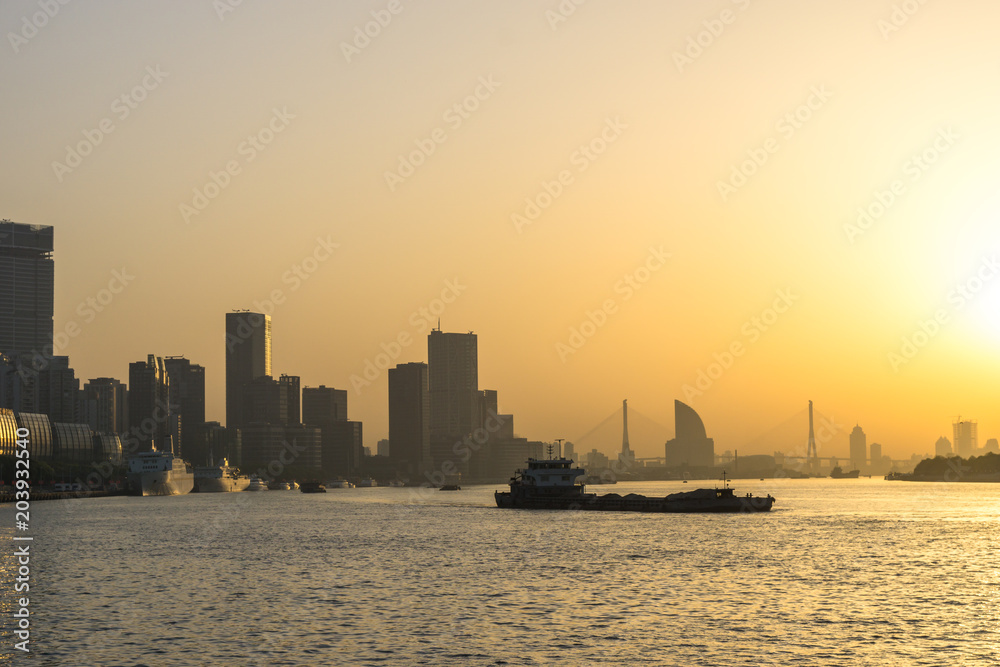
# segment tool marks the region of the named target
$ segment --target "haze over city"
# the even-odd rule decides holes
[[[270,4],[222,2],[66,4],[34,24],[37,2],[4,3],[0,21],[8,30],[0,72],[20,101],[1,108],[0,218],[55,227],[55,325],[58,353],[71,356],[78,377],[126,376],[128,364],[148,355],[183,355],[207,368],[207,418],[225,422],[224,313],[237,308],[271,312],[274,371],[349,391],[351,418],[365,422],[365,445],[387,436],[387,366],[426,359],[429,329],[478,333],[480,388],[498,389],[502,412],[516,414],[516,432],[534,439],[576,438],[619,409],[622,401],[666,429],[631,441],[638,456],[662,456],[677,398],[697,409],[719,451],[773,452],[759,437],[804,411],[808,399],[848,431],[857,423],[895,459],[930,452],[957,416],[979,420],[980,442],[1000,434],[994,383],[1000,369],[1000,227],[998,223],[995,41],[986,1],[934,4],[847,1],[818,8],[790,3],[461,3]]]

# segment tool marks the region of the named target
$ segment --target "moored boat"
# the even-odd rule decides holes
[[[239,474],[239,470],[229,466],[227,459],[223,459],[221,466],[199,466],[194,468],[194,491],[201,493],[214,492],[236,492],[246,490],[250,483],[250,477]]]
[[[268,490],[267,484],[260,478],[256,475],[251,475],[249,479],[249,483],[246,489],[248,491],[263,491]]]
[[[325,483],[326,488],[354,488],[354,484],[346,480],[342,479],[337,479],[331,480]]]
[[[571,459],[560,458],[556,459],[528,459],[528,467],[517,471],[509,484],[509,492],[495,491],[495,498],[498,508],[655,512],[672,513],[731,512],[762,512],[771,510],[775,499],[769,495],[763,497],[750,495],[736,496],[724,478],[724,488],[700,489],[670,494],[663,497],[649,497],[637,494],[620,495],[616,493],[601,495],[586,492],[584,484],[577,482],[577,478],[585,474],[583,469],[574,467]]]
[[[190,493],[194,485],[194,475],[191,467],[187,462],[167,451],[158,451],[154,448],[150,451],[137,453],[129,457],[127,480],[129,495],[151,496],[156,495],[178,495]]]
[[[326,493],[326,489],[324,485],[317,481],[304,481],[298,486],[301,493]]]

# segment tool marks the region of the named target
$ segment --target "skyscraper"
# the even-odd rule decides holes
[[[953,437],[955,453],[960,457],[967,458],[976,454],[978,447],[978,423],[974,420],[962,420],[959,418],[953,425]]]
[[[867,440],[866,435],[859,425],[856,425],[850,434],[849,439],[849,451],[852,469],[862,470],[866,466],[867,460]]]
[[[414,475],[430,465],[430,403],[428,391],[428,366],[424,363],[404,363],[388,370],[390,460],[399,467]]]
[[[694,409],[678,400],[675,400],[675,437],[667,442],[665,446],[665,465],[669,467],[684,465],[688,466],[709,467],[714,464],[714,440],[708,437],[703,423],[700,417]]]
[[[478,390],[478,363],[477,336],[473,333],[445,333],[438,329],[433,329],[428,336],[428,391],[430,399],[430,430],[431,452],[435,466],[454,458],[453,446],[480,426],[481,395]]]
[[[148,451],[153,444],[159,451],[173,451],[171,433],[170,388],[169,377],[162,358],[150,354],[145,362],[132,362],[129,367],[129,390],[128,395],[129,417],[129,436],[123,444],[126,455],[139,451]]]
[[[128,430],[127,387],[122,382],[114,378],[102,377],[89,380],[83,387],[83,396],[81,402],[83,406],[81,420],[90,425],[93,430],[99,433],[118,434],[125,434]]]
[[[47,226],[29,225],[2,220],[0,224],[0,284],[3,288],[0,292],[0,352],[41,352],[46,345],[51,345],[53,336],[54,266],[51,254],[53,250],[53,227]]]
[[[299,425],[301,422],[301,400],[300,377],[282,374],[278,381],[286,387],[287,401],[287,423],[291,426]]]
[[[205,422],[205,367],[192,363],[183,356],[174,356],[164,358],[164,365],[170,380],[170,391],[171,411],[180,415],[181,432],[179,440],[174,442],[175,451],[186,457],[195,452],[201,453],[202,430]]]
[[[306,387],[302,389],[302,423],[321,426],[326,421],[347,421],[347,391],[330,388],[322,385],[318,387]]]
[[[226,313],[226,426],[232,428],[241,427],[245,422],[243,414],[243,386],[260,376],[271,376],[271,321],[268,315],[246,311]]]

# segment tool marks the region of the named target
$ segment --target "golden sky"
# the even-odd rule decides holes
[[[1000,375],[1000,236],[997,6],[985,0],[926,2],[906,0],[647,2],[625,1],[276,2],[224,0],[70,2],[11,0],[0,5],[0,71],[6,98],[0,109],[0,217],[56,227],[56,329],[79,377],[127,377],[127,363],[156,355],[184,355],[208,369],[208,418],[224,420],[224,312],[273,302],[273,370],[302,376],[303,385],[350,388],[350,417],[365,422],[365,445],[387,436],[387,375],[375,365],[425,360],[428,324],[479,334],[479,387],[496,389],[520,436],[545,440],[583,435],[628,399],[630,406],[671,429],[675,397],[698,409],[719,451],[750,443],[813,402],[850,429],[856,422],[894,458],[929,452],[957,415],[979,420],[980,442],[1000,435],[997,382]],[[662,455],[662,440],[633,441],[640,455]]]

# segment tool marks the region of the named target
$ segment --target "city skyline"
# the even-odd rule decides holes
[[[670,428],[675,399],[697,410],[720,451],[752,447],[759,437],[801,411],[807,399],[848,431],[856,423],[894,459],[931,452],[959,414],[979,421],[981,442],[1000,434],[993,382],[1000,374],[997,260],[1000,201],[991,191],[1000,136],[993,121],[992,40],[980,1],[893,17],[893,4],[852,1],[825,15],[789,3],[606,7],[581,4],[571,15],[523,1],[492,7],[406,6],[365,40],[358,37],[387,5],[281,8],[243,4],[221,14],[204,2],[135,9],[121,3],[66,7],[25,38],[36,4],[15,2],[0,7],[0,19],[9,30],[2,73],[31,102],[0,109],[5,153],[0,218],[56,228],[54,329],[79,378],[127,377],[128,364],[148,355],[182,355],[205,368],[206,419],[225,422],[225,363],[218,321],[232,309],[271,310],[275,369],[301,378],[301,384],[348,390],[353,419],[364,423],[368,446],[388,436],[388,367],[427,360],[422,338],[435,326],[479,336],[479,387],[497,388],[502,413],[516,414],[519,434],[548,441],[583,435],[627,397],[633,409]],[[636,456],[656,456],[671,433],[658,442],[631,437]],[[78,53],[73,44],[106,34],[108,50]],[[184,25],[183,41],[163,25]]]

